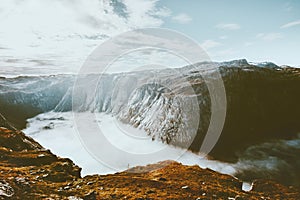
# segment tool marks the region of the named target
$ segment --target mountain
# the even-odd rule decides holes
[[[39,113],[51,111],[62,112],[71,111],[73,102],[73,110],[77,112],[89,111],[110,113],[115,116],[121,121],[146,130],[153,140],[157,140],[177,146],[186,147],[197,152],[201,147],[210,123],[212,105],[210,92],[207,84],[214,83],[216,71],[220,72],[226,92],[226,120],[219,140],[209,155],[219,160],[234,162],[237,161],[237,154],[252,145],[267,141],[271,139],[288,139],[296,137],[300,130],[298,120],[300,116],[300,108],[298,104],[300,100],[300,69],[289,67],[280,67],[267,63],[258,64],[248,63],[245,59],[219,63],[203,62],[177,69],[153,70],[114,74],[104,74],[100,80],[98,75],[93,74],[76,77],[71,75],[64,75],[33,77],[0,78],[0,109],[2,114],[18,128],[24,128],[26,124],[26,119],[35,116]],[[80,84],[78,94],[73,94],[73,86],[76,81]],[[221,112],[225,107],[219,106],[216,111]]]

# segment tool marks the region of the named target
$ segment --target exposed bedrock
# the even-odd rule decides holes
[[[210,95],[216,95],[209,92],[206,83],[201,75],[206,74],[208,81],[214,81],[213,75],[216,69],[221,73],[226,92],[227,106],[225,124],[217,144],[210,155],[218,159],[228,161],[235,161],[237,152],[244,149],[250,145],[278,138],[285,139],[295,137],[300,131],[300,89],[300,69],[288,67],[280,67],[269,63],[253,65],[244,60],[223,63],[201,63],[179,69],[174,74],[174,70],[146,71],[106,75],[100,78],[96,75],[81,76],[78,87],[80,88],[79,93],[73,93],[73,87],[76,77],[63,75],[40,77],[20,77],[11,79],[1,78],[0,83],[0,110],[11,122],[19,128],[24,128],[26,119],[42,112],[52,111],[63,112],[72,110],[72,94],[76,97],[74,101],[74,110],[78,112],[86,111],[111,113],[124,122],[143,129],[154,139],[175,145],[188,147],[196,152],[200,149],[211,119],[211,100]]]

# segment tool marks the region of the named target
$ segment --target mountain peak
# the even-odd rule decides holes
[[[251,65],[253,65],[261,67],[274,68],[278,68],[279,66],[272,62],[268,62],[267,61],[263,62],[250,62]]]
[[[234,66],[249,65],[248,61],[245,59],[239,59],[235,60],[222,62],[220,63],[221,65]]]

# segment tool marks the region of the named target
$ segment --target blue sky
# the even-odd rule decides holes
[[[299,54],[300,50],[300,0],[253,0],[249,1],[235,0],[149,0],[28,0],[1,0],[0,7],[0,74],[7,74],[16,75],[37,73],[41,74],[58,73],[77,73],[88,55],[98,46],[109,39],[123,33],[137,28],[160,27],[178,31],[195,40],[208,54],[213,61],[221,61],[245,58],[249,61],[255,62],[270,61],[280,65],[300,66]]]
[[[158,4],[170,10],[172,16],[165,18],[162,27],[174,29],[186,34],[196,40],[206,49],[213,60],[228,60],[240,58],[245,58],[251,61],[272,61],[279,64],[286,64],[300,66],[299,56],[300,50],[300,1],[295,0],[291,1],[281,0],[254,0],[250,1],[232,0],[220,0],[216,1],[200,0],[191,0],[187,1],[173,0],[162,0]]]

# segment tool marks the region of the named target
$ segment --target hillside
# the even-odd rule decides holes
[[[0,199],[85,199],[83,200],[93,199],[198,199],[300,199],[300,192],[296,188],[284,186],[274,182],[265,180],[258,180],[253,183],[252,190],[248,192],[242,191],[242,182],[231,176],[218,173],[208,169],[202,169],[197,166],[185,166],[173,161],[166,161],[141,167],[132,168],[120,173],[105,175],[97,175],[81,177],[80,173],[81,169],[73,163],[70,159],[60,158],[54,155],[30,138],[26,137],[22,132],[13,129],[5,119],[1,116],[0,141]]]

